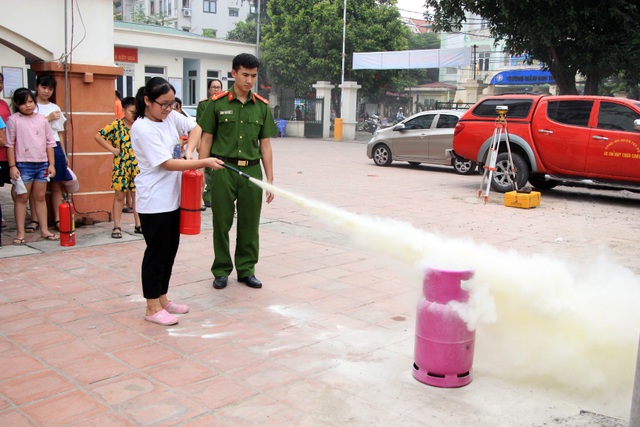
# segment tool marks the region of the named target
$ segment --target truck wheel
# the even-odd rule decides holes
[[[476,166],[477,168],[476,162],[459,157],[454,157],[452,164],[455,172],[462,175],[470,175],[476,173]]]
[[[373,150],[372,156],[375,164],[379,166],[387,166],[391,164],[392,160],[392,155],[390,149],[384,144],[380,144],[375,146]]]
[[[512,153],[513,166],[515,167],[515,177],[510,169],[508,159],[508,153],[504,152],[497,155],[496,169],[493,173],[491,184],[491,188],[496,191],[503,193],[515,190],[514,182],[516,183],[518,189],[522,189],[527,183],[529,176],[529,166],[519,154]]]
[[[534,175],[529,177],[529,183],[534,187],[538,189],[546,190],[551,189],[555,187],[559,184],[557,181],[553,180],[547,180],[543,178],[545,177],[539,176]]]

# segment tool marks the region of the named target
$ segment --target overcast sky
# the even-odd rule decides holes
[[[397,6],[402,16],[414,18],[419,19],[423,19],[423,16],[425,9],[424,5],[425,1],[423,0],[398,0]]]

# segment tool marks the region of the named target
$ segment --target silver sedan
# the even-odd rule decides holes
[[[456,157],[452,150],[452,143],[455,125],[465,111],[451,110],[432,110],[422,112],[409,117],[394,126],[376,131],[367,145],[367,156],[372,159],[377,166],[388,166],[394,161],[405,161],[412,165],[418,165],[422,163],[445,165],[451,165],[458,174],[471,174],[476,173],[476,162]]]

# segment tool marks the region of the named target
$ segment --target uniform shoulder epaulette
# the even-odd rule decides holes
[[[202,102],[206,101],[210,98],[205,98],[200,100],[199,99],[198,104]]]
[[[211,96],[210,99],[213,101],[215,101],[225,96],[230,92],[226,91],[222,91],[224,92],[220,92]]]
[[[261,100],[263,102],[268,105],[269,103],[269,101],[263,97],[256,93],[253,93],[254,102],[256,98],[257,99]]]

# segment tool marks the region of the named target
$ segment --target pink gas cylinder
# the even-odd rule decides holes
[[[475,337],[475,331],[469,331],[463,319],[447,304],[452,301],[465,302],[469,299],[469,293],[461,288],[461,281],[470,279],[473,275],[473,271],[449,271],[434,269],[428,269],[425,275],[423,286],[424,298],[419,301],[417,310],[413,373],[415,379],[429,385],[448,388],[465,386],[472,381],[472,367]]]

